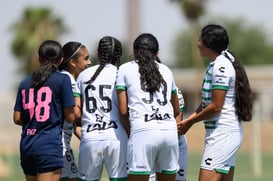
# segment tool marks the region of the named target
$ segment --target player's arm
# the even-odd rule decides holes
[[[79,97],[74,97],[75,101],[74,111],[75,113],[75,122],[81,122],[82,109],[82,105],[81,98]]]
[[[178,97],[176,93],[172,93],[171,97],[171,101],[173,108],[174,112],[174,116],[176,120],[177,123],[181,121],[181,119],[182,119],[180,110]]]
[[[74,134],[79,140],[81,136],[81,121],[82,109],[82,105],[81,98],[78,96],[76,96],[74,97],[75,101],[75,105],[74,109],[75,115],[74,130]]]
[[[23,123],[23,120],[21,118],[21,112],[19,111],[14,111],[13,116],[13,120],[16,125],[21,125],[22,127]]]
[[[128,101],[127,94],[125,90],[117,90],[117,94],[119,107],[119,112],[121,120],[121,122],[124,128],[128,135],[129,137],[130,133],[130,124],[129,120],[128,105]]]
[[[75,118],[74,105],[73,107],[69,107],[63,108],[64,117],[67,122],[71,123],[75,122]]]
[[[226,91],[224,90],[213,90],[212,93],[212,101],[206,108],[202,109],[201,108],[201,103],[199,106],[197,110],[191,115],[178,124],[179,128],[180,126],[185,127],[181,129],[183,129],[183,133],[186,133],[191,126],[196,123],[207,119],[213,116],[221,111],[223,106],[226,93]]]
[[[75,121],[74,126],[74,134],[80,141],[81,135],[81,123],[77,121]]]

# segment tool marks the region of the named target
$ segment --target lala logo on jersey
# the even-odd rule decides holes
[[[95,114],[96,118],[96,122],[102,122],[104,116],[98,115],[100,114]]]
[[[160,112],[159,114],[159,108],[154,108],[154,106],[152,106],[152,110],[154,113],[150,115],[146,114],[144,115],[145,117],[144,121],[147,122],[154,120],[164,120],[169,119],[171,118],[169,114],[167,113],[166,112],[163,116]]]
[[[90,124],[87,126],[87,130],[85,131],[90,132],[96,130],[102,131],[100,130],[106,130],[112,128],[117,129],[118,127],[118,126],[115,121],[111,120],[107,122],[105,121],[103,121],[103,117],[104,117],[103,115],[95,114],[96,118],[96,123],[94,124]]]

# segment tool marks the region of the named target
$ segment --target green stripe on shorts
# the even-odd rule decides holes
[[[162,170],[161,173],[166,174],[176,174],[177,171],[176,170],[170,171]]]
[[[136,175],[150,175],[151,172],[149,171],[129,171],[129,174]]]
[[[110,181],[127,181],[128,178],[126,177],[122,177],[124,178],[109,178]]]
[[[214,170],[218,173],[228,174],[229,171],[221,169],[216,169]]]

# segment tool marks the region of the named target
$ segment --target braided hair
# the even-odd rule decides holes
[[[239,120],[246,121],[250,121],[252,118],[253,101],[251,88],[249,82],[248,77],[245,70],[243,66],[237,58],[229,51],[227,49],[229,42],[229,40],[227,32],[223,27],[218,25],[211,24],[204,27],[201,32],[201,38],[203,42],[206,46],[207,47],[213,50],[217,53],[219,54],[223,54],[228,60],[230,60],[234,68],[236,74],[235,89],[235,101],[236,113],[239,119]]]
[[[158,65],[155,61],[160,62],[159,57],[158,59],[157,54],[159,49],[159,45],[157,39],[151,34],[147,33],[143,33],[136,38],[134,42],[134,57],[136,61],[136,62],[139,66],[139,71],[141,84],[141,88],[144,90],[152,93],[159,90],[162,84],[163,84],[164,86],[165,82],[161,74],[160,74]]]
[[[122,53],[122,45],[120,41],[115,38],[111,36],[105,36],[99,40],[98,49],[99,66],[93,75],[90,79],[91,80],[86,81],[86,84],[89,84],[94,81],[103,69],[107,63],[110,63],[118,67],[116,68],[119,68],[120,64],[120,60]]]
[[[43,42],[42,42],[38,50],[40,65],[39,69],[32,74],[33,79],[32,82],[32,86],[37,89],[41,87],[50,75],[54,72],[58,70],[58,65],[61,60],[62,60],[63,56],[62,46],[61,46],[59,42],[52,40],[47,40]]]

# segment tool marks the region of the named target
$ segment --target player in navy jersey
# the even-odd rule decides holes
[[[61,45],[57,41],[51,40],[45,40],[40,46],[38,52],[38,57],[40,64],[39,69],[27,77],[20,83],[14,108],[13,119],[15,124],[21,125],[22,129],[20,145],[20,153],[21,165],[27,181],[46,181],[44,180],[56,181],[60,180],[61,170],[63,166],[62,145],[62,132],[63,118],[69,122],[73,122],[75,119],[74,108],[75,103],[72,91],[70,80],[68,76],[60,73],[57,70],[59,65],[63,59],[63,53]]]

